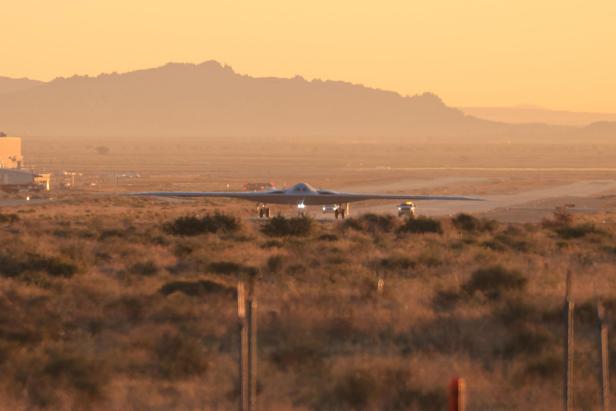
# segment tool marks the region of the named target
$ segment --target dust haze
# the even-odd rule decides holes
[[[19,172],[51,174],[51,189],[18,189],[0,193],[0,345],[0,409],[91,410],[235,410],[246,394],[240,375],[243,331],[238,331],[238,282],[254,286],[256,337],[256,405],[262,410],[446,410],[450,380],[461,377],[466,383],[467,409],[561,410],[563,368],[562,313],[565,273],[575,272],[576,370],[575,399],[580,409],[598,409],[601,403],[597,372],[596,302],[601,300],[610,314],[616,307],[614,280],[616,256],[616,127],[612,116],[534,111],[507,116],[497,110],[458,110],[430,92],[409,96],[338,81],[250,77],[212,60],[202,64],[171,64],[147,70],[49,81],[0,81],[0,128],[22,138]],[[125,195],[145,191],[237,191],[266,182],[283,189],[302,180],[320,188],[369,193],[463,195],[483,198],[482,202],[416,202],[417,218],[398,217],[396,202],[370,201],[352,205],[350,217],[340,221],[314,207],[302,218],[294,207],[272,206],[272,219],[258,219],[255,204],[227,199],[155,199]],[[616,315],[610,315],[606,324],[612,333]],[[17,163],[15,152],[2,157]],[[616,355],[611,339],[608,354]]]

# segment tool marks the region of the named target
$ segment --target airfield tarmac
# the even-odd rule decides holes
[[[488,215],[501,221],[518,222],[530,222],[539,220],[554,211],[555,207],[568,205],[575,213],[605,211],[612,211],[616,212],[615,203],[601,200],[613,200],[610,195],[616,193],[616,180],[590,180],[505,194],[486,194],[479,196],[483,201],[429,201],[417,202],[418,215],[437,216],[450,215],[461,212],[475,214],[479,213]],[[453,184],[470,180],[465,178],[449,177],[430,181],[402,181],[389,183],[389,187],[393,189],[412,192],[414,190]],[[354,207],[355,212],[392,213],[396,210],[391,204],[382,204],[374,205],[361,203]],[[358,191],[366,191],[375,190],[373,186],[353,187]],[[475,178],[470,181],[480,182],[485,179]]]
[[[233,304],[218,305],[216,300],[176,295],[162,298],[157,291],[169,281],[194,281],[198,264],[221,261],[265,267],[271,256],[282,256],[285,266],[261,285],[260,310],[269,315],[262,320],[266,336],[319,335],[317,351],[352,371],[353,361],[371,359],[370,366],[402,361],[415,369],[429,370],[421,379],[440,382],[456,365],[456,373],[473,376],[471,397],[484,401],[475,408],[484,409],[503,401],[503,389],[517,385],[518,365],[534,364],[531,357],[506,363],[487,355],[497,372],[487,371],[480,361],[468,361],[468,351],[457,348],[466,341],[479,352],[497,353],[484,339],[475,340],[477,325],[493,324],[501,303],[488,305],[471,301],[456,311],[455,323],[442,319],[451,315],[431,308],[436,290],[459,290],[473,270],[493,262],[529,274],[528,300],[550,316],[561,305],[562,273],[569,269],[585,273],[575,295],[582,304],[592,300],[595,281],[605,290],[613,290],[613,252],[611,239],[571,241],[570,247],[560,247],[552,231],[535,225],[536,230],[511,230],[507,238],[522,238],[529,249],[492,250],[481,245],[485,237],[497,238],[496,234],[472,233],[473,244],[456,251],[452,245],[464,236],[449,229],[444,236],[409,236],[402,242],[392,232],[369,242],[366,232],[354,234],[354,239],[340,238],[337,242],[285,240],[283,247],[263,248],[266,238],[251,226],[245,231],[259,240],[250,242],[245,235],[201,239],[169,238],[166,246],[151,237],[167,222],[182,215],[225,210],[255,223],[255,206],[248,202],[220,199],[141,199],[117,194],[150,190],[240,190],[246,181],[273,181],[285,186],[304,180],[317,187],[363,192],[469,195],[484,198],[484,202],[418,202],[418,214],[447,215],[465,211],[509,222],[533,222],[551,215],[555,207],[574,203],[573,212],[593,214],[593,224],[616,219],[616,173],[609,166],[616,163],[616,146],[427,146],[331,145],[324,147],[306,144],[275,146],[233,143],[132,141],[120,142],[52,140],[35,147],[26,145],[26,159],[40,172],[51,171],[59,182],[64,170],[80,173],[73,189],[53,188],[53,200],[42,205],[7,197],[0,213],[20,212],[20,225],[7,227],[7,238],[25,237],[25,242],[88,267],[86,273],[71,278],[55,278],[56,287],[39,291],[49,296],[49,313],[23,298],[23,305],[7,305],[19,310],[35,310],[32,324],[52,324],[55,330],[72,323],[105,325],[98,337],[76,340],[76,333],[64,333],[89,348],[101,340],[112,354],[112,364],[142,357],[143,341],[156,341],[169,324],[151,328],[164,311],[178,329],[216,330],[225,342],[229,331],[219,326],[221,318],[234,318]],[[364,293],[365,283],[374,291],[373,263],[403,256],[417,266],[417,274],[388,272],[383,298]],[[218,351],[211,359],[211,374],[197,383],[221,395],[230,391],[219,371],[229,369],[230,355]],[[152,387],[171,387],[168,379],[160,386],[124,379],[116,373],[111,388],[120,402],[124,401],[124,386],[143,398],[151,398]],[[280,384],[291,380],[287,371],[270,373],[266,367],[264,403],[287,397]],[[455,351],[439,352],[439,344],[430,344],[417,358],[396,354],[412,340],[453,341]],[[524,399],[530,404],[550,393],[551,380],[540,386],[534,376],[523,390],[505,401]],[[364,212],[395,213],[397,202],[352,203],[351,215]],[[317,219],[327,221],[318,230],[342,236],[330,215],[323,216],[316,207],[310,210]],[[153,261],[160,273],[131,272],[134,262]],[[127,301],[130,307],[148,307],[142,321],[131,319],[133,310],[115,311]],[[192,385],[172,385],[178,398],[191,398]],[[194,246],[190,256],[175,258],[181,245]],[[110,155],[95,154],[94,146],[109,144]],[[273,211],[294,216],[294,207],[273,207]],[[360,337],[363,345],[347,344],[348,335]],[[505,335],[509,330],[493,328],[489,335]],[[488,343],[502,346],[509,341],[501,337]],[[27,287],[25,295],[43,301]],[[505,380],[500,371],[501,364],[510,372]],[[304,271],[290,271],[299,260]],[[344,330],[333,336],[320,330]],[[292,339],[283,339],[284,344],[296,344]],[[100,322],[100,318],[112,318],[111,323]],[[264,358],[264,366],[277,370]],[[497,234],[510,231],[502,225]],[[185,257],[189,265],[176,264]],[[216,277],[229,280],[228,273]],[[118,177],[139,174],[138,178]],[[331,346],[337,339],[345,343]]]
[[[610,196],[616,193],[616,145],[610,144],[419,144],[408,142],[342,141],[294,138],[288,141],[254,138],[237,139],[108,139],[48,138],[24,138],[24,151],[29,164],[38,171],[55,173],[58,183],[64,170],[79,173],[76,187],[70,190],[53,189],[54,203],[43,201],[50,208],[67,200],[86,203],[99,195],[143,191],[242,191],[244,182],[274,181],[279,189],[303,181],[317,187],[341,191],[449,195],[463,195],[483,198],[482,202],[462,202],[426,201],[417,203],[419,215],[439,216],[467,212],[511,222],[537,221],[552,213],[555,207],[573,203],[575,213],[612,212],[616,211],[616,201]],[[212,200],[183,200],[159,203],[190,209],[223,209],[249,217],[255,214],[253,203],[218,199]],[[396,213],[397,202],[370,201],[351,204],[351,214],[369,212]],[[2,208],[32,206],[38,203],[13,197],[0,200]],[[272,212],[294,215],[294,208],[274,206]],[[322,214],[316,206],[308,211],[320,220],[334,217]],[[99,155],[94,148],[102,144],[109,148],[109,155]],[[137,179],[125,175],[139,175]]]
[[[506,194],[484,194],[478,197],[483,201],[424,201],[416,202],[418,215],[435,216],[450,216],[461,212],[482,215],[504,222],[535,222],[550,216],[557,207],[567,206],[572,213],[578,214],[604,212],[616,214],[616,180],[600,180],[581,181],[536,189],[518,191]],[[464,183],[482,184],[490,179],[479,177],[456,177],[452,176],[426,180],[405,179],[381,185],[375,183],[351,185],[338,189],[342,191],[361,192],[413,192],[438,189]],[[396,214],[397,202],[382,202],[369,201],[350,204],[352,215],[367,213]],[[0,207],[8,209],[29,207],[43,205],[50,207],[62,204],[63,200],[33,199],[29,201],[17,198],[0,200]],[[242,212],[249,217],[255,211],[249,202],[220,199],[206,200],[207,207],[212,209],[229,208]],[[160,205],[202,208],[204,200],[170,199],[160,199]],[[323,215],[317,206],[308,208],[308,213],[315,218],[326,221],[334,219],[333,215]],[[294,215],[294,207],[275,206],[273,211],[289,215]],[[64,199],[74,201],[74,197]]]

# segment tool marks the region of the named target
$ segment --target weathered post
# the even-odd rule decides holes
[[[382,295],[384,291],[384,287],[385,283],[383,276],[379,274],[377,280],[377,293],[378,295]]]
[[[456,377],[451,380],[449,387],[449,411],[465,411],[466,403],[466,389],[465,382],[463,378]]]
[[[568,270],[566,280],[566,286],[564,306],[564,319],[565,323],[564,342],[564,362],[563,385],[563,411],[571,411],[573,408],[573,388],[574,342],[573,316],[574,310],[574,303],[571,297],[572,287],[572,274]]]
[[[248,337],[249,333],[246,315],[246,284],[241,278],[237,285],[238,319],[240,336],[239,353],[239,380],[240,388],[239,411],[248,411],[249,403],[248,387],[249,383],[248,360]]]
[[[255,276],[251,275],[248,281],[248,295],[246,311],[247,312],[248,334],[248,355],[249,389],[249,411],[256,411],[257,407],[257,322],[257,304],[255,294]]]
[[[242,277],[238,282],[237,288],[238,306],[238,315],[240,331],[240,357],[239,361],[240,389],[239,411],[256,411],[257,381],[257,317],[256,313],[257,305],[255,295],[255,279],[254,275],[250,275],[248,279]]]
[[[599,381],[601,385],[601,391],[602,411],[609,411],[609,374],[608,339],[608,330],[605,309],[602,303],[598,301],[597,305],[598,327],[598,345],[600,357]]]

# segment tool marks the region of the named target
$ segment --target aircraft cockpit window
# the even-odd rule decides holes
[[[292,191],[296,192],[300,192],[302,193],[315,191],[312,187],[307,184],[303,183],[302,183],[295,185],[292,189]]]

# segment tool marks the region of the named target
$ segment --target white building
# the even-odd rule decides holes
[[[23,165],[22,149],[21,138],[7,136],[0,132],[0,168],[11,169],[21,169]]]
[[[23,188],[34,188],[50,190],[50,174],[37,174],[27,170],[23,170],[23,162],[21,138],[8,136],[0,131],[0,191],[17,191]]]

